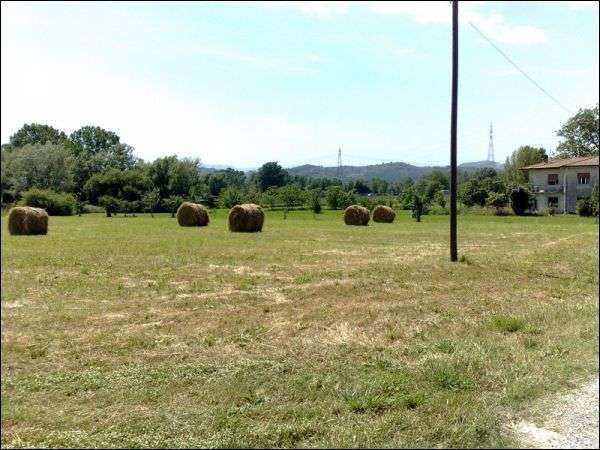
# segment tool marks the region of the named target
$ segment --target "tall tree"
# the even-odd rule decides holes
[[[77,151],[91,154],[95,154],[99,152],[109,150],[111,147],[120,143],[120,137],[115,133],[97,126],[84,126],[71,134],[70,139]]]
[[[34,123],[23,125],[18,131],[9,138],[9,148],[21,147],[30,144],[61,144],[68,140],[65,133],[52,127],[52,126]]]
[[[75,159],[71,151],[63,144],[48,144],[28,144],[22,147],[15,148],[9,151],[3,150],[2,174],[3,190],[5,181],[14,191],[14,195],[34,187],[69,192],[73,190],[73,171]]]
[[[581,109],[572,117],[557,131],[557,135],[564,140],[557,145],[557,156],[563,158],[568,158],[586,156],[595,156],[599,155],[599,109],[598,104],[592,109]]]
[[[510,157],[507,157],[504,167],[504,177],[508,186],[522,186],[528,184],[528,175],[519,169],[526,166],[536,164],[548,160],[548,156],[544,148],[525,145],[513,151]]]
[[[257,185],[260,191],[265,191],[271,187],[276,187],[285,185],[289,177],[288,171],[284,169],[276,162],[267,162],[258,170],[256,177]]]

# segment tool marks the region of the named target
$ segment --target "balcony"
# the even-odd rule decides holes
[[[533,192],[536,193],[562,193],[563,191],[563,187],[562,183],[557,185],[534,185],[533,188]]]

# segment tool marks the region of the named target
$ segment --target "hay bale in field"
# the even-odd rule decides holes
[[[31,207],[13,207],[10,211],[8,217],[8,227],[10,235],[34,235],[47,234],[48,224],[48,214],[44,209]]]
[[[255,204],[243,204],[241,205],[237,205],[232,208],[229,213],[228,220],[229,230],[233,232],[258,232],[262,231],[264,220],[264,213],[261,207]]]
[[[350,205],[344,212],[344,221],[346,225],[359,225],[366,226],[370,219],[370,213],[368,209],[362,206],[358,205]]]
[[[209,224],[209,219],[208,210],[202,205],[189,202],[184,202],[178,207],[176,215],[179,226],[205,226]]]
[[[383,223],[392,223],[395,218],[395,211],[391,208],[387,206],[381,205],[377,205],[373,211],[373,221]]]

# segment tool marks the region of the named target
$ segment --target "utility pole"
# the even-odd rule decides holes
[[[458,0],[452,1],[452,91],[451,114],[451,137],[450,141],[451,165],[450,196],[450,259],[454,262],[458,261],[457,240],[457,105],[458,83]]]
[[[337,177],[339,178],[343,186],[343,171],[342,156],[342,152],[340,147],[338,151],[337,170]]]

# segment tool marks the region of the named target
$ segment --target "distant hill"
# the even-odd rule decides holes
[[[343,166],[343,174],[344,180],[353,180],[361,178],[368,181],[373,178],[380,178],[390,182],[397,181],[409,177],[416,179],[428,174],[435,170],[448,171],[450,170],[449,166],[417,166],[406,163],[397,162],[372,165],[360,166]],[[316,178],[322,178],[324,177],[333,178],[337,177],[337,167],[327,167],[307,164],[290,168],[287,168],[290,174]],[[490,167],[498,170],[502,170],[503,164],[490,161],[479,161],[459,164],[459,170],[468,171],[478,170],[485,167]],[[202,167],[202,173],[206,174],[225,169],[230,166],[214,164],[209,164]],[[236,170],[240,170],[247,173],[257,170],[246,168],[236,168]]]
[[[417,166],[400,162],[361,166],[343,166],[343,176],[345,180],[352,180],[361,178],[365,180],[369,180],[373,178],[380,178],[390,182],[397,181],[404,178],[409,177],[416,179],[428,174],[435,170],[449,171],[449,166]],[[303,165],[287,169],[291,174],[317,178],[326,177],[333,178],[337,176],[337,167],[327,167],[312,165]],[[490,161],[466,162],[459,165],[459,170],[470,171],[477,170],[486,167],[490,167],[500,171],[504,165]]]

